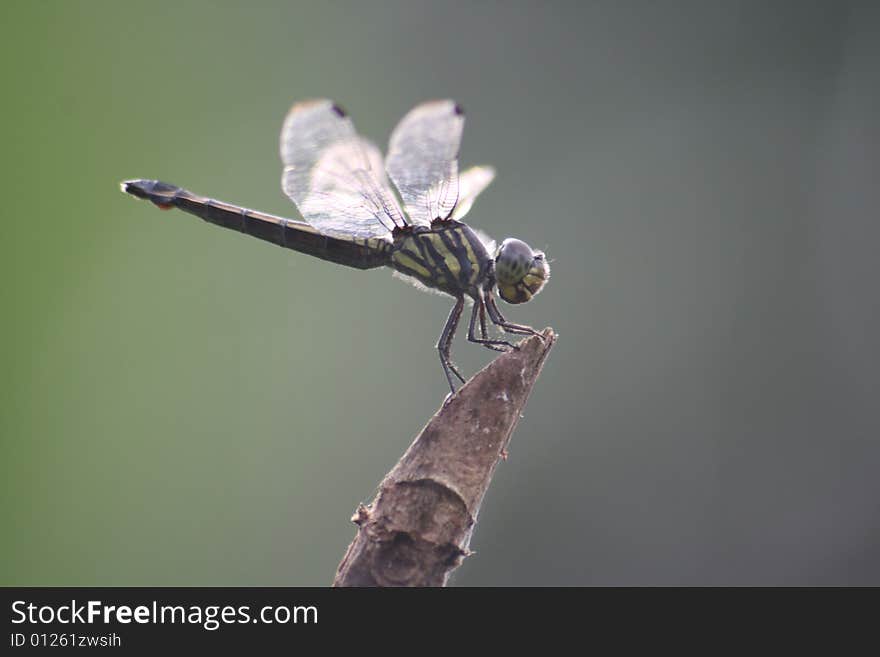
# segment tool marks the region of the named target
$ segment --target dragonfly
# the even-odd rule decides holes
[[[501,333],[542,336],[536,329],[506,320],[495,300],[495,294],[512,305],[527,302],[540,292],[550,275],[547,257],[518,239],[508,238],[498,244],[461,221],[496,174],[491,166],[475,166],[459,172],[458,156],[465,117],[460,105],[451,100],[430,100],[411,109],[392,131],[386,156],[370,141],[358,134],[349,115],[330,99],[313,99],[294,104],[285,118],[280,137],[280,153],[283,164],[282,187],[305,221],[289,219],[200,196],[182,188],[159,180],[135,179],[121,182],[122,191],[164,209],[176,208],[214,224],[337,264],[363,270],[387,267],[420,286],[453,297],[454,303],[436,345],[451,394],[456,390],[453,376],[463,383],[465,379],[451,360],[451,345],[467,300],[473,301],[466,339],[498,352],[519,348],[507,340],[489,336],[486,315]]]

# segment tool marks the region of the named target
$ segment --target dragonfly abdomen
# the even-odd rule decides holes
[[[488,273],[491,260],[488,253],[479,238],[464,224],[455,221],[437,222],[431,230],[413,230],[400,234],[395,241],[390,264],[398,272],[414,278],[427,287],[439,290],[455,296],[463,296],[478,287]]]
[[[353,236],[338,237],[325,234],[309,224],[245,208],[197,195],[187,190],[168,183],[154,180],[130,180],[122,183],[122,190],[134,196],[150,201],[162,209],[176,208],[199,217],[210,223],[250,235],[259,239],[332,262],[360,269],[369,269],[388,265],[391,242],[385,239]]]

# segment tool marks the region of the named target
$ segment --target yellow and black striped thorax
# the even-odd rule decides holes
[[[491,258],[482,242],[468,226],[456,221],[436,221],[431,228],[416,228],[397,233],[389,265],[402,274],[412,277],[426,286],[457,296],[464,294],[482,285],[491,270]]]

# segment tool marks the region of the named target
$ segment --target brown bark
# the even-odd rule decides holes
[[[469,544],[481,503],[499,460],[507,456],[506,448],[529,394],[556,339],[555,333],[549,328],[543,331],[544,340],[534,336],[521,342],[520,349],[502,354],[474,376],[438,410],[379,486],[377,496],[369,506],[361,505],[352,519],[358,526],[358,532],[338,567],[333,586],[445,586],[450,574],[469,553]]]

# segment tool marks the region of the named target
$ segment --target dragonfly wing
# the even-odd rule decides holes
[[[399,192],[411,224],[429,225],[434,219],[446,219],[451,216],[458,200],[459,189],[458,166],[458,155],[464,120],[461,108],[451,100],[429,101],[415,107],[400,121],[391,135],[386,163],[387,172]]]
[[[465,216],[472,206],[477,196],[491,183],[495,176],[495,168],[488,166],[474,166],[461,173],[459,179],[458,201],[452,214],[452,218],[456,220],[460,220]]]
[[[282,187],[285,193],[297,206],[304,219],[323,233],[344,237],[383,238],[390,240],[392,230],[407,225],[404,215],[388,185],[380,152],[376,146],[356,133],[351,119],[330,100],[322,99],[298,103],[292,107],[285,120],[280,139],[280,150],[283,163]]]

